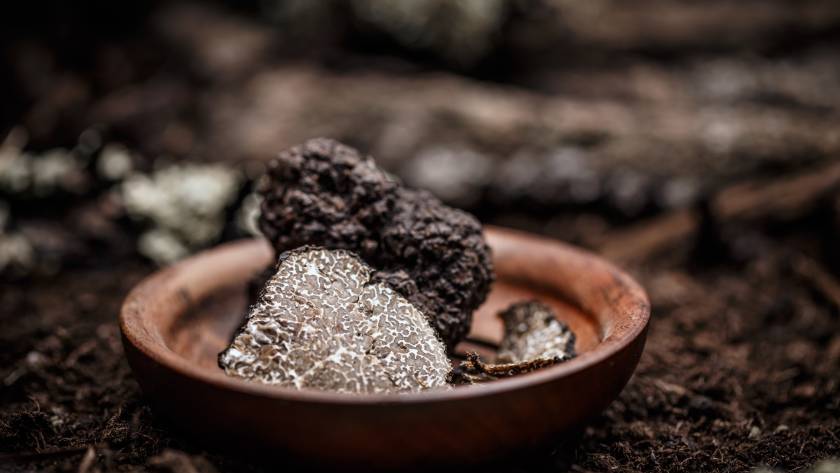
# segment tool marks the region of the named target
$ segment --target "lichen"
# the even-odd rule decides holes
[[[87,189],[87,181],[84,169],[86,162],[85,157],[64,148],[56,148],[40,153],[27,152],[23,150],[27,140],[26,134],[22,129],[16,128],[11,131],[0,145],[0,192],[10,195],[41,198],[46,197],[58,192],[81,193]]]
[[[218,165],[189,164],[164,167],[149,175],[137,172],[130,175],[120,186],[120,192],[125,210],[133,219],[149,223],[151,228],[139,237],[138,251],[160,264],[169,263],[218,240],[224,228],[227,207],[231,205],[238,194],[241,178],[237,171]]]
[[[478,202],[482,192],[493,176],[493,161],[487,156],[469,149],[452,149],[444,147],[433,147],[422,151],[408,161],[401,173],[410,185],[429,190],[437,197],[448,203],[464,207],[475,206]]]
[[[121,180],[129,176],[132,171],[134,166],[130,151],[124,146],[119,144],[111,143],[103,147],[96,164],[96,170],[100,177],[110,181],[116,181]]]
[[[18,232],[9,231],[7,225],[11,217],[9,205],[4,201],[0,200],[0,274],[27,274],[34,267],[35,261],[35,257],[34,250],[30,241],[22,234]]]
[[[449,365],[444,346],[419,310],[387,285],[371,280],[374,270],[349,251],[304,247],[281,255],[273,276],[268,280],[257,301],[250,309],[245,323],[226,350],[220,354],[219,363],[228,375],[269,384],[300,389],[319,389],[351,394],[407,392],[445,386]]]
[[[8,272],[26,274],[33,268],[35,261],[35,256],[33,248],[30,242],[21,234],[0,232],[0,275]]]

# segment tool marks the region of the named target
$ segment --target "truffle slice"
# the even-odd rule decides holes
[[[467,354],[467,359],[450,373],[449,382],[456,384],[468,384],[523,374],[568,360],[576,356],[574,344],[576,340],[574,333],[563,323],[557,320],[550,307],[537,301],[517,302],[498,314],[505,324],[505,333],[494,364],[484,363],[475,352]]]
[[[517,302],[498,314],[505,324],[505,334],[497,354],[496,363],[513,363],[537,360],[552,360],[556,362],[568,360],[575,356],[575,347],[576,337],[566,324],[559,321],[549,306],[537,301]]]
[[[315,245],[327,248],[352,250],[379,272],[373,278],[387,283],[424,313],[447,347],[451,348],[468,333],[472,312],[486,299],[493,277],[490,250],[483,238],[481,225],[472,215],[446,206],[427,192],[405,188],[398,180],[376,166],[372,158],[333,140],[314,139],[283,152],[269,164],[267,173],[259,188],[262,199],[259,227],[278,253],[304,245]]]
[[[446,376],[450,368],[444,347],[422,313],[387,285],[371,281],[372,269],[349,251],[304,247],[281,255],[274,274],[267,282],[257,301],[250,309],[245,323],[235,336],[230,346],[219,355],[219,363],[228,375],[269,384],[300,389],[317,389],[348,393],[382,393],[416,391],[446,385]]]

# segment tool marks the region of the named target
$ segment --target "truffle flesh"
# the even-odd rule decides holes
[[[576,356],[575,347],[576,338],[573,332],[563,323],[558,320],[550,307],[537,301],[527,301],[513,304],[499,314],[505,324],[505,332],[494,363],[484,363],[476,353],[468,353],[465,361],[450,372],[449,381],[454,384],[468,384],[515,376],[551,366],[570,359]]]
[[[541,359],[558,361],[565,361],[575,356],[575,347],[576,337],[566,324],[559,321],[549,306],[537,301],[529,301],[514,304],[498,314],[504,322],[505,333],[496,358],[496,363],[515,363]]]
[[[251,306],[246,320],[228,348],[219,355],[219,364],[228,375],[269,384],[300,389],[316,389],[347,393],[377,393],[408,392],[446,386],[446,377],[450,367],[443,344],[437,337],[423,314],[387,285],[370,280],[374,270],[349,251],[304,247],[281,255],[274,274],[268,281],[255,304]]]
[[[333,140],[314,139],[283,152],[270,162],[267,173],[258,190],[262,199],[259,227],[278,253],[306,245],[315,245],[327,248],[352,250],[378,271],[372,278],[387,283],[427,316],[432,326],[450,349],[468,333],[472,312],[486,299],[493,277],[490,250],[483,237],[480,223],[472,215],[446,206],[427,192],[405,188],[398,180],[376,166],[372,158]]]

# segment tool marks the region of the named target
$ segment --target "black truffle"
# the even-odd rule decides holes
[[[450,350],[468,332],[472,313],[486,298],[493,278],[490,250],[483,238],[480,223],[472,215],[446,206],[427,192],[406,188],[394,177],[377,167],[372,158],[333,140],[320,138],[311,140],[281,153],[269,163],[268,171],[258,190],[263,199],[259,224],[261,230],[279,253],[304,245],[316,245],[328,248],[352,250],[377,270],[372,279],[387,283],[422,311]]]
[[[576,337],[566,324],[558,320],[549,306],[537,301],[527,301],[513,304],[499,314],[505,324],[505,333],[493,364],[483,362],[475,352],[467,354],[466,360],[450,372],[448,379],[452,384],[469,384],[514,376],[557,364],[570,359],[576,356],[575,347]]]
[[[248,317],[228,348],[219,355],[219,363],[228,375],[269,384],[300,389],[319,389],[351,394],[405,392],[445,387],[450,365],[443,345],[423,314],[388,285],[370,280],[374,270],[349,251],[303,247],[283,254],[256,302],[249,310]]]
[[[576,355],[575,348],[576,337],[566,324],[558,320],[550,307],[538,301],[528,301],[513,304],[499,314],[505,324],[505,333],[496,358],[496,363],[515,363],[536,360],[552,360],[556,362],[565,361],[572,358]]]

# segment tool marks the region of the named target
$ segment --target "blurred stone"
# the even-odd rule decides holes
[[[97,171],[100,176],[110,181],[120,180],[128,176],[133,169],[133,161],[130,153],[127,148],[121,145],[112,143],[105,146],[101,153],[97,162]]]
[[[606,185],[606,190],[608,198],[615,207],[621,210],[623,214],[630,217],[637,216],[645,207],[649,201],[651,186],[650,178],[640,172],[628,169],[615,171],[607,180]]]
[[[410,0],[395,2],[387,0],[352,0],[350,4],[357,21],[363,25],[371,26],[393,38],[399,44],[409,49],[431,52],[444,59],[461,66],[471,66],[486,55],[491,49],[506,16],[507,1],[503,0]]]
[[[493,173],[494,178],[489,194],[498,201],[533,202],[547,207],[569,205],[580,205],[593,202],[602,196],[602,178],[592,165],[593,159],[581,150],[573,147],[562,147],[542,154],[521,153],[508,160],[501,163]]]
[[[238,210],[235,217],[238,229],[244,234],[254,236],[261,236],[262,234],[258,227],[258,223],[260,212],[261,199],[257,193],[251,193],[244,198],[242,204]]]
[[[682,208],[687,207],[695,203],[701,191],[695,179],[688,177],[678,177],[664,183],[657,191],[657,202],[664,208]]]
[[[428,190],[442,200],[455,206],[468,207],[477,204],[481,197],[481,193],[491,177],[494,163],[490,158],[470,150],[445,148],[430,148],[422,151],[417,155],[409,160],[406,167],[401,173],[409,185]]]

